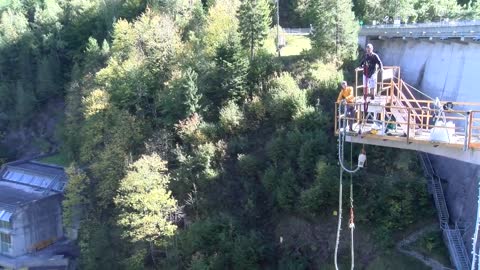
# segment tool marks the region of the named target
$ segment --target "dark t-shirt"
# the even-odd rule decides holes
[[[369,78],[377,71],[376,69],[376,65],[379,65],[379,69],[383,69],[383,65],[379,57],[376,53],[371,53],[373,54],[369,55],[366,53],[363,58],[361,65],[364,69],[364,75],[365,75]]]

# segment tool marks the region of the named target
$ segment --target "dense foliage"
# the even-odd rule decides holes
[[[299,219],[311,228],[318,226],[334,228],[332,213],[338,205],[338,168],[336,142],[331,121],[338,82],[343,76],[339,67],[355,58],[358,21],[380,20],[386,15],[412,21],[438,20],[446,16],[471,18],[480,15],[480,5],[478,1],[463,7],[451,0],[370,0],[342,1],[297,0],[281,1],[281,26],[313,26],[312,49],[306,57],[277,59],[263,48],[263,44],[272,25],[273,4],[265,0],[248,1],[148,0],[11,0],[0,2],[0,141],[6,133],[33,126],[39,113],[52,106],[63,113],[59,131],[62,144],[61,150],[72,162],[67,172],[70,177],[64,201],[64,223],[67,228],[79,228],[80,269],[310,269],[329,264],[333,245],[331,233],[319,236],[326,240],[304,244],[280,228],[303,232],[302,226],[287,226],[290,219]],[[430,204],[415,157],[406,152],[399,155],[397,150],[369,147],[367,169],[352,178],[357,205],[356,218],[359,228],[368,231],[365,246],[376,240],[374,253],[379,254],[394,243],[393,233],[402,230],[431,214]],[[0,165],[13,149],[0,145]],[[352,153],[359,153],[358,146],[352,146]],[[342,248],[342,256],[348,252]]]

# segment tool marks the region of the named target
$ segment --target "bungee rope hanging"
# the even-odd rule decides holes
[[[340,166],[339,189],[339,199],[338,222],[336,238],[335,251],[334,257],[335,269],[338,270],[338,251],[342,221],[343,187],[343,171],[350,173],[350,214],[349,225],[351,237],[351,269],[354,270],[354,233],[353,231],[355,227],[354,220],[353,193],[353,174],[361,169],[366,161],[366,156],[364,148],[358,158],[358,164],[355,169],[351,168],[347,168],[344,163],[344,145],[346,138],[346,133],[347,121],[345,116],[344,118],[338,117],[338,124],[340,128],[343,122],[343,131],[341,128],[338,141],[338,158]],[[341,116],[342,107],[345,112],[346,110],[346,105],[343,101],[338,108],[338,115]],[[353,166],[353,146],[351,143],[350,160],[351,166]]]

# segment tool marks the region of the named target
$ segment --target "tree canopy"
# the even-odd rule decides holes
[[[167,171],[166,162],[161,159],[156,153],[149,156],[143,156],[138,160],[128,167],[126,176],[120,182],[115,202],[120,211],[119,219],[119,223],[128,229],[124,232],[135,241],[144,240],[151,242],[173,235],[176,229],[174,215],[177,211],[177,203],[168,189],[170,178]]]
[[[63,203],[64,227],[78,229],[79,269],[312,269],[331,266],[331,228],[336,227],[331,214],[338,205],[338,171],[336,139],[333,135],[333,101],[338,93],[338,82],[351,72],[347,67],[357,59],[357,37],[360,19],[368,23],[388,16],[410,22],[437,21],[446,18],[478,18],[480,11],[479,1],[467,5],[450,0],[280,0],[280,26],[285,27],[312,27],[312,35],[303,38],[312,48],[296,55],[278,57],[267,47],[276,41],[271,33],[274,3],[267,0],[158,0],[6,0],[0,2],[0,163],[34,153],[58,151],[67,158],[69,179]],[[369,146],[369,165],[360,175],[353,175],[358,225],[366,233],[358,253],[363,262],[392,251],[396,236],[410,229],[411,225],[432,217],[431,204],[414,154]],[[287,46],[296,47],[294,39],[286,36]],[[20,147],[16,142],[21,140],[33,147]],[[353,144],[351,152],[361,151]]]

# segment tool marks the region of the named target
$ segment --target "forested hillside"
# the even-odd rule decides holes
[[[79,229],[79,269],[324,269],[333,265],[339,170],[337,159],[336,139],[333,135],[333,110],[340,80],[353,78],[351,72],[358,62],[357,35],[360,21],[382,20],[387,15],[411,21],[437,21],[443,18],[474,18],[480,14],[480,2],[457,3],[453,0],[280,0],[280,24],[285,27],[311,26],[315,29],[310,38],[311,49],[296,55],[279,57],[266,46],[275,41],[271,32],[275,24],[274,2],[266,0],[213,0],[209,1],[188,0],[3,0],[0,4],[0,163],[33,153],[59,151],[70,177],[64,203],[64,225]],[[413,226],[433,217],[433,211],[415,154],[392,149],[368,147],[368,168],[346,180],[354,182],[358,264],[359,269],[371,269],[380,258],[391,256],[396,239]],[[341,242],[340,258],[349,266],[348,237]],[[359,146],[348,146],[348,160],[359,152]]]

